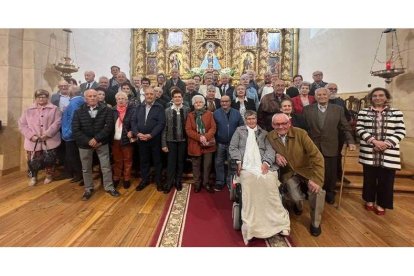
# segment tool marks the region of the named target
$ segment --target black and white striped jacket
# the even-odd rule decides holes
[[[376,120],[376,111],[371,108],[365,108],[359,111],[358,116],[356,130],[357,134],[360,138],[360,147],[359,162],[362,164],[374,166],[379,166],[392,169],[401,169],[400,153],[399,148],[399,144],[406,134],[403,117],[403,113],[398,109],[387,107],[382,112],[382,122],[377,125],[381,127],[381,129],[377,129]],[[373,152],[374,145],[372,143],[368,143],[373,137],[377,140],[384,141],[393,146],[387,149],[383,152]]]

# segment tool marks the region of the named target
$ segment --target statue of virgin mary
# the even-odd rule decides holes
[[[214,51],[215,50],[215,46],[213,42],[209,42],[206,46],[207,51],[201,65],[200,66],[201,69],[205,69],[209,68],[216,69],[221,69],[221,66],[217,57]]]

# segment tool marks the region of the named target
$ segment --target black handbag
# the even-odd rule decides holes
[[[31,174],[35,174],[40,170],[42,169],[43,165],[43,156],[41,155],[36,155],[36,150],[39,140],[37,140],[34,147],[33,151],[29,160],[28,161],[28,167],[31,173]]]
[[[43,152],[43,165],[46,167],[52,166],[56,164],[57,158],[55,150],[48,150],[47,146],[46,141],[44,141],[45,147],[46,148]]]

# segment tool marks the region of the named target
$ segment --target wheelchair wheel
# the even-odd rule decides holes
[[[242,221],[241,220],[241,207],[239,203],[234,202],[233,205],[232,213],[233,223],[233,228],[236,230],[240,230],[241,228]]]

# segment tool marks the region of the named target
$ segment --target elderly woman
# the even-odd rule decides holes
[[[301,128],[307,131],[308,128],[302,114],[300,114],[292,113],[293,109],[293,104],[291,99],[287,98],[283,100],[282,100],[280,104],[280,111],[288,116],[291,122],[291,125],[295,127]]]
[[[254,100],[246,97],[246,88],[244,85],[240,84],[236,86],[236,97],[232,102],[232,108],[233,108],[239,111],[243,119],[247,110],[248,110],[256,111]]]
[[[311,104],[315,102],[315,100],[314,96],[309,95],[311,84],[311,83],[304,81],[303,81],[299,87],[299,89],[300,95],[296,96],[297,97],[292,98],[294,113],[298,114],[302,114],[303,112],[303,108],[306,106]]]
[[[177,87],[171,92],[173,105],[165,110],[166,120],[166,125],[162,134],[162,150],[168,154],[167,173],[167,180],[164,186],[164,193],[169,193],[173,184],[179,192],[182,188],[182,183],[181,183],[185,159],[187,142],[186,144],[185,125],[190,108],[183,105],[183,96],[181,90]]]
[[[232,138],[229,148],[230,158],[237,161],[237,175],[239,176],[242,189],[242,210],[241,214],[242,222],[242,233],[245,244],[254,237],[259,238],[269,238],[279,233],[283,235],[289,235],[290,227],[289,215],[287,211],[283,206],[279,192],[280,183],[278,179],[277,168],[275,164],[275,152],[267,139],[267,132],[257,125],[257,116],[255,111],[246,111],[245,118],[246,125],[238,127]]]
[[[116,189],[120,181],[123,174],[123,187],[127,190],[130,186],[131,172],[133,157],[133,136],[131,130],[131,119],[134,113],[135,107],[130,104],[128,105],[128,94],[120,90],[115,96],[117,104],[113,109],[113,113],[115,125],[114,135],[112,145],[112,151],[114,163],[113,170],[113,183]]]
[[[201,191],[201,183],[208,192],[213,193],[214,189],[210,186],[209,179],[212,164],[213,154],[216,150],[216,146],[214,137],[216,130],[216,124],[213,117],[213,113],[205,109],[205,98],[200,95],[195,95],[192,99],[192,103],[194,107],[194,111],[190,112],[188,115],[185,128],[188,139],[188,155],[191,156],[195,186],[194,191],[197,193]],[[203,162],[203,176],[201,179],[201,166]]]
[[[19,120],[19,128],[24,137],[24,148],[27,152],[27,156],[28,162],[33,157],[43,158],[44,150],[54,151],[61,144],[61,137],[60,133],[61,119],[62,114],[58,108],[49,102],[49,92],[40,88],[34,92],[35,101],[33,105],[27,109],[26,109]],[[44,180],[44,185],[52,182],[55,165],[48,164],[45,168],[46,172],[46,177]],[[31,177],[29,184],[29,186],[34,186],[37,182],[37,177],[38,171],[34,170],[29,167],[29,173]]]
[[[374,88],[368,95],[368,99],[371,103],[371,107],[359,110],[356,129],[357,134],[360,138],[360,150],[359,161],[363,166],[363,190],[362,197],[365,202],[365,208],[370,211],[374,210],[377,215],[385,215],[385,209],[393,209],[393,194],[395,171],[401,169],[399,144],[405,136],[405,126],[402,113],[400,110],[390,107],[391,96],[388,90],[383,88]]]

